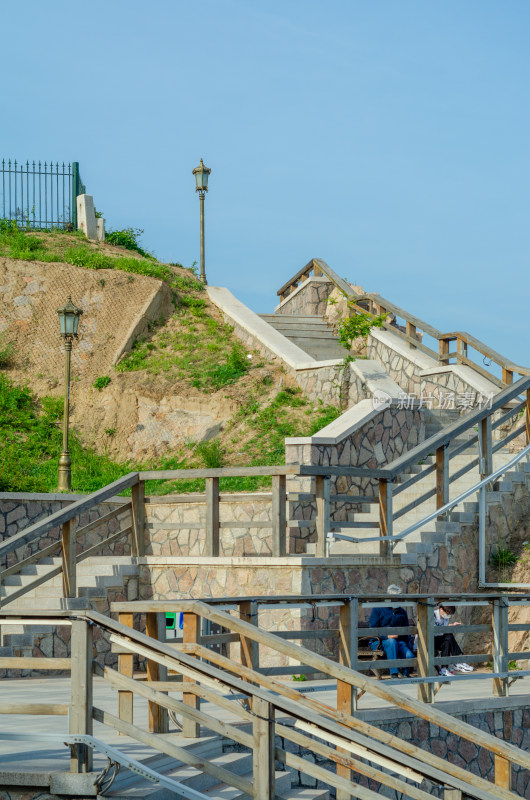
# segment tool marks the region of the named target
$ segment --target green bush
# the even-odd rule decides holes
[[[195,451],[196,455],[200,458],[205,468],[215,469],[216,468],[221,468],[223,465],[224,452],[218,439],[213,439],[213,440],[201,442],[196,446]]]
[[[137,252],[145,258],[153,258],[152,254],[151,254],[142,248],[139,243],[140,236],[144,233],[143,229],[129,227],[121,230],[110,230],[105,233],[105,241],[108,243],[125,248],[129,250]]]
[[[0,491],[50,492],[56,490],[58,462],[62,447],[62,433],[61,426],[63,399],[59,397],[44,397],[39,403],[28,388],[14,385],[5,373],[0,373]],[[72,480],[74,491],[91,492],[113,481],[130,471],[129,464],[117,464],[87,448],[83,448],[74,430],[70,433],[70,451],[73,465]]]
[[[508,567],[516,564],[518,560],[517,555],[507,548],[498,547],[496,551],[492,552],[489,561],[490,565],[500,571],[504,570]]]
[[[93,388],[94,388],[100,391],[105,388],[110,384],[111,380],[110,376],[106,375],[105,376],[101,376],[96,379],[93,384]]]

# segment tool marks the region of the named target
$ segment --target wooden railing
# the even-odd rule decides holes
[[[516,384],[509,386],[499,393],[488,407],[472,411],[396,459],[385,468],[385,474],[379,482],[381,553],[387,554],[394,534],[394,522],[433,497],[436,497],[436,507],[440,509],[450,502],[450,485],[477,466],[481,477],[486,478],[493,473],[493,454],[521,435],[525,438],[526,444],[530,444],[530,378],[524,376]],[[436,485],[394,514],[392,498],[434,473]],[[503,438],[494,444],[492,432],[517,415],[522,416],[522,424]],[[459,469],[451,474],[450,461],[478,444],[478,454]],[[434,455],[434,463],[424,466],[421,471],[411,476],[407,474],[413,466],[423,463]],[[462,435],[473,432],[462,444],[454,445],[455,440]],[[503,411],[512,401],[516,402],[507,411]]]
[[[271,530],[270,553],[273,557],[289,556],[289,529],[300,521],[288,519],[287,477],[314,477],[314,492],[292,493],[293,498],[315,501],[315,557],[325,558],[328,533],[338,527],[355,528],[366,527],[366,523],[335,520],[332,508],[345,503],[360,510],[363,504],[379,504],[379,522],[367,523],[380,529],[377,535],[380,555],[389,556],[396,541],[395,522],[436,495],[436,507],[441,509],[449,502],[451,484],[477,465],[483,479],[493,473],[493,453],[523,433],[530,442],[530,378],[523,378],[499,393],[490,407],[471,412],[384,467],[376,468],[297,465],[258,467],[232,467],[212,469],[167,470],[134,472],[34,524],[0,544],[0,559],[26,544],[37,541],[55,527],[62,527],[62,539],[0,571],[0,582],[29,565],[58,552],[62,555],[62,564],[10,593],[9,602],[14,601],[58,574],[63,574],[63,597],[77,597],[77,564],[121,537],[130,536],[132,556],[145,555],[145,482],[151,480],[205,479],[205,495],[181,496],[180,502],[203,502],[206,506],[204,526],[205,540],[202,552],[203,556],[218,557],[221,552],[221,536],[223,528],[230,528],[233,523],[220,521],[220,503],[231,495],[220,496],[220,479],[235,477],[272,477],[270,521],[249,521],[248,528],[267,528]],[[130,525],[80,553],[76,552],[76,539],[116,517],[129,512],[133,515]],[[132,490],[131,500],[76,531],[73,522],[80,515],[128,488]],[[379,486],[378,494],[331,493],[332,479],[341,476],[354,479],[369,479]],[[397,511],[393,511],[393,497],[434,473],[436,477],[435,486]],[[524,415],[521,426],[494,445],[492,433],[495,429],[518,414]],[[479,455],[455,472],[450,472],[451,460],[478,443]],[[410,468],[428,460],[433,453],[436,461],[410,476]],[[189,529],[191,523],[184,521],[171,524],[172,529]],[[472,435],[461,444],[453,445],[456,438],[472,430]],[[510,404],[508,412],[502,410]]]
[[[46,517],[0,543],[0,559],[7,559],[9,554],[33,542],[39,547],[39,540],[46,537],[53,528],[61,527],[60,539],[0,571],[0,588],[6,577],[18,574],[24,568],[53,555],[60,554],[62,558],[61,564],[49,570],[9,593],[9,603],[17,600],[28,592],[37,588],[58,575],[63,576],[63,598],[77,598],[77,564],[87,558],[96,554],[122,537],[130,537],[132,555],[144,555],[144,516],[145,512],[143,492],[144,484],[139,481],[138,473],[131,473],[122,478]],[[115,518],[132,513],[132,524],[78,553],[77,542],[85,535]],[[75,521],[82,514],[94,508],[132,486],[132,501],[124,500],[117,508],[80,528],[75,528]]]
[[[497,593],[476,594],[410,594],[394,597],[384,594],[347,596],[343,594],[234,597],[205,599],[201,601],[213,609],[222,605],[223,611],[236,611],[239,618],[260,627],[260,614],[270,616],[273,611],[289,612],[306,611],[301,629],[277,631],[273,634],[285,641],[319,642],[327,639],[329,649],[335,647],[342,662],[358,672],[378,671],[393,668],[416,670],[417,676],[399,679],[399,686],[407,682],[418,686],[418,700],[431,703],[442,686],[454,682],[477,680],[492,680],[492,695],[499,697],[508,696],[510,686],[517,680],[530,675],[530,671],[515,667],[509,662],[527,661],[530,657],[530,651],[509,651],[508,637],[511,632],[530,631],[530,623],[509,623],[509,610],[530,606],[530,594],[508,594]],[[375,661],[359,654],[358,640],[381,635],[381,628],[368,628],[369,611],[378,606],[409,608],[410,626],[391,630],[400,635],[418,636],[416,658]],[[149,630],[157,631],[154,614],[170,611],[185,611],[188,601],[165,601],[126,603],[112,603],[111,609],[124,624],[133,625],[133,614],[147,614]],[[435,648],[434,637],[442,632],[453,632],[460,635],[479,634],[490,640],[485,652],[439,657],[434,655]],[[459,614],[479,610],[488,621],[478,624],[458,624],[441,630],[434,625],[434,609],[440,603],[458,606]],[[296,666],[271,665],[271,656],[267,653],[267,664],[262,664],[259,646],[248,646],[245,657],[250,667],[266,676],[289,676],[298,671]],[[196,630],[200,645],[219,651],[239,642],[239,637],[223,628],[222,633],[211,634],[206,624]],[[463,661],[477,665],[492,665],[484,671],[454,675],[441,679],[436,668]],[[320,609],[326,613],[330,621],[327,627],[322,627],[322,621],[312,624],[310,616]],[[302,673],[307,677],[320,672],[319,668],[306,666]],[[344,638],[342,617],[348,620],[348,638]],[[165,640],[164,629],[159,620],[158,627],[161,639]],[[360,697],[356,692],[353,701],[356,708]],[[114,652],[124,655],[124,651],[117,647]],[[393,685],[391,678],[384,685]]]
[[[350,310],[358,313],[367,312],[377,315],[388,314],[396,319],[384,323],[383,327],[413,347],[420,350],[435,359],[443,366],[450,364],[454,358],[455,363],[468,366],[500,387],[513,383],[514,375],[530,376],[530,367],[517,365],[465,331],[443,333],[428,323],[413,315],[376,293],[357,294],[348,283],[337,275],[322,259],[312,259],[291,279],[277,291],[282,302],[306,280],[312,276],[326,276],[343,294],[349,301]],[[468,348],[473,350],[485,359],[499,366],[502,371],[502,381],[477,361],[470,358]],[[433,339],[436,350],[422,342],[419,332]],[[456,350],[450,351],[451,342],[456,342]],[[402,321],[403,325],[398,328],[397,321]]]
[[[70,706],[70,734],[78,735],[78,743],[72,749],[71,771],[75,773],[91,772],[91,753],[83,738],[92,734],[93,719],[108,728],[193,767],[257,800],[268,800],[275,795],[275,760],[320,782],[337,792],[339,800],[352,796],[367,800],[376,800],[380,795],[356,782],[362,776],[417,800],[439,797],[439,786],[444,787],[445,798],[469,797],[484,800],[512,800],[519,796],[510,789],[512,767],[530,771],[530,755],[497,737],[485,733],[425,703],[410,698],[392,686],[369,678],[350,668],[352,631],[351,600],[340,611],[341,663],[337,663],[264,630],[242,619],[199,601],[132,604],[120,612],[130,624],[134,613],[145,613],[156,619],[161,611],[184,611],[184,641],[175,647],[95,612],[68,612],[75,654],[71,661],[72,691]],[[457,765],[354,716],[354,694],[363,692],[445,730],[487,752],[495,761],[494,784]],[[221,735],[252,755],[253,781],[200,757],[179,745],[173,734],[168,736],[168,713],[180,715],[183,737],[196,738],[206,730]],[[310,668],[328,677],[336,686],[336,708],[258,670],[252,657],[262,647],[298,662],[301,673]],[[105,666],[93,658],[92,644],[94,627],[130,658],[137,656],[147,661],[147,673],[139,675]],[[134,721],[132,702],[119,702],[119,716],[94,703],[93,674],[119,691],[119,697],[147,699],[149,706],[149,731]],[[239,641],[236,657],[223,656],[200,638],[200,620],[222,627]],[[0,704],[0,714],[66,713],[64,709],[43,704]],[[36,612],[43,624],[50,624],[49,614]],[[0,623],[9,618],[9,612],[0,613]],[[294,754],[292,744],[300,748],[300,754]],[[168,671],[163,678],[157,670]],[[64,614],[55,623],[63,624]],[[36,668],[40,659],[32,659]]]

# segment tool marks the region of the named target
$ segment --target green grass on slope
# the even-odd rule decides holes
[[[22,229],[12,220],[0,219],[0,255],[17,260],[66,263],[89,269],[114,269],[155,278],[165,281],[175,290],[186,291],[190,289],[200,291],[204,286],[190,273],[189,277],[174,274],[173,270],[167,265],[158,263],[153,257],[137,258],[130,256],[112,256],[91,247],[81,231],[71,232],[56,230],[45,234]],[[72,237],[79,238],[80,243],[74,246],[64,247],[64,243],[71,241]]]
[[[14,386],[5,373],[0,373],[0,491],[56,492],[58,463],[62,447],[62,432],[59,425],[62,415],[62,398],[45,398],[38,402],[27,387]],[[74,464],[72,490],[90,493],[115,480],[130,470],[129,465],[113,463],[110,459],[82,446],[76,434],[70,436],[70,453]]]
[[[249,371],[253,361],[247,357],[247,352],[240,342],[233,339],[231,327],[210,315],[205,301],[197,293],[188,289],[188,293],[180,295],[174,316],[165,329],[154,335],[151,340],[137,343],[131,353],[118,364],[117,370],[121,372],[144,370],[154,375],[163,375],[175,381],[183,381],[205,393],[214,392],[235,382]]]
[[[62,398],[43,398],[38,402],[27,387],[16,387],[5,373],[0,372],[0,491],[56,492],[58,461],[62,446],[62,434],[60,426],[62,415]],[[248,455],[243,462],[249,465],[284,464],[284,436],[309,436],[340,415],[339,408],[320,406],[315,409],[304,399],[299,390],[288,389],[279,391],[270,403],[262,406],[256,401],[247,404],[232,421],[233,430],[241,433],[241,419],[245,419],[246,442],[240,454]],[[198,444],[189,458],[176,455],[158,460],[156,464],[134,465],[127,463],[116,463],[106,456],[95,453],[92,449],[83,447],[76,434],[72,432],[70,439],[70,451],[73,463],[72,476],[72,491],[87,493],[93,492],[135,469],[178,469],[221,466],[234,458],[227,458],[218,440]],[[204,480],[148,481],[147,493],[162,494],[204,490]],[[252,491],[271,484],[269,478],[243,477],[222,479],[221,484],[224,491]],[[293,410],[306,406],[303,417],[292,418]]]

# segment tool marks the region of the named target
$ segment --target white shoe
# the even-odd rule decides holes
[[[471,672],[475,669],[472,666],[464,662],[454,665],[454,669],[455,669],[461,672]]]
[[[442,667],[440,671],[440,675],[446,677],[450,677],[454,675],[454,674],[452,671],[445,667]]]

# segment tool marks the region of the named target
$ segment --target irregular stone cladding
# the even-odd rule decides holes
[[[152,497],[146,507],[146,555],[161,556],[204,556],[205,541],[206,509],[204,500],[193,501],[193,495],[188,500],[183,496],[170,503],[161,498]],[[240,494],[233,500],[222,498],[220,504],[220,521],[222,526],[220,536],[220,555],[229,557],[258,556],[268,556],[272,555],[271,542],[271,505],[272,495],[268,493],[249,493],[247,497]],[[189,522],[189,528],[184,526]],[[268,527],[262,527],[264,522]]]
[[[19,532],[42,519],[66,507],[76,500],[81,499],[83,495],[34,494],[26,493],[0,493],[0,542]],[[58,541],[61,535],[60,527],[56,527],[39,537],[21,546],[11,553],[0,558],[0,568],[6,568]],[[79,537],[77,544],[78,552],[98,543],[119,530],[120,524],[123,528],[125,516],[104,523],[97,528]],[[121,498],[104,502],[90,510],[81,514],[77,520],[77,528],[81,528],[110,512],[123,503]],[[102,548],[98,555],[131,555],[129,539],[124,538]]]
[[[313,277],[306,280],[275,309],[275,313],[287,315],[316,315],[323,316],[326,310],[328,298],[333,291],[334,287],[333,283],[326,278]]]
[[[383,366],[388,374],[402,389],[405,394],[426,398],[425,405],[431,408],[439,408],[444,394],[447,408],[459,408],[462,413],[467,413],[470,408],[480,404],[480,395],[486,396],[492,392],[497,393],[500,388],[470,370],[469,382],[462,374],[469,370],[455,365],[454,369],[446,370],[442,367],[440,372],[429,375],[422,375],[426,370],[426,366],[415,362],[412,356],[408,358],[375,336],[370,335],[367,340],[367,357],[373,359]],[[453,406],[447,396],[448,392],[456,395]],[[459,404],[459,396],[468,398],[467,403]],[[436,362],[432,361],[432,366],[436,367]]]
[[[422,409],[401,409],[396,406],[390,406],[334,443],[325,443],[321,435],[294,440],[286,440],[286,463],[316,466],[355,466],[373,469],[386,465],[425,440],[425,426]],[[315,524],[307,524],[316,518],[316,501],[292,500],[289,509],[289,520],[304,520],[306,525],[291,528],[290,537],[295,546],[295,552],[303,552],[307,542],[314,538]],[[378,493],[378,483],[377,479],[343,476],[331,477],[331,494],[342,494],[353,493],[376,497]],[[344,502],[331,504],[331,520],[350,520],[351,513],[359,508]],[[295,478],[288,481],[288,491],[314,492],[314,478]]]
[[[494,756],[486,750],[433,724],[396,709],[372,711],[358,711],[356,715],[361,719],[392,735],[400,738],[470,772],[494,783]],[[473,712],[471,702],[464,702],[460,708],[453,708],[453,703],[442,704],[442,708],[459,720],[527,751],[530,746],[530,712],[527,707],[528,698],[514,698],[516,704],[509,703],[511,707],[504,709],[501,702],[484,703],[485,710]],[[277,734],[275,745],[335,774],[335,763]],[[358,774],[352,773],[355,784],[370,789],[388,800],[401,800],[403,794]],[[512,769],[512,791],[522,798],[530,798],[530,785],[528,771],[515,765]],[[327,789],[328,785],[300,771],[290,768],[292,787]],[[418,787],[428,792],[433,792],[433,797],[443,797],[443,788],[425,779]],[[224,752],[246,752],[243,746],[230,743],[224,746]],[[442,794],[435,793],[437,788],[442,789]],[[384,718],[383,714],[390,716],[392,720]]]

